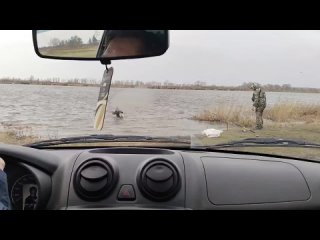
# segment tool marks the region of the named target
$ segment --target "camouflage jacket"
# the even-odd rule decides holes
[[[265,108],[266,106],[266,95],[264,91],[263,92],[261,88],[257,88],[254,92],[252,97],[253,105],[254,107],[259,108],[257,107],[261,108]]]

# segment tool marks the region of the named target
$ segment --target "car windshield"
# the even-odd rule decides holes
[[[151,138],[136,138],[130,139],[138,143],[141,139],[156,143],[159,137],[169,137],[167,148],[178,139],[190,139],[189,148],[232,150],[247,152],[271,154],[320,160],[319,134],[320,120],[320,31],[233,31],[170,31],[170,45],[168,50],[163,56],[132,60],[111,61],[114,71],[103,129],[99,131],[93,128],[94,117],[99,91],[99,87],[105,67],[97,61],[62,61],[39,58],[33,50],[31,31],[1,31],[0,33],[0,142],[23,145],[46,140],[57,140],[63,138],[103,134],[109,136],[147,136]],[[107,138],[109,142],[117,141],[122,146],[131,146],[132,141],[114,138]]]

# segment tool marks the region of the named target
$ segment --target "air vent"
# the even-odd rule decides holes
[[[143,195],[148,198],[152,200],[159,201],[166,201],[172,198],[176,195],[180,188],[181,184],[180,177],[179,173],[177,169],[173,164],[166,160],[162,159],[156,159],[149,162],[143,167],[138,175],[137,179],[139,188]]]
[[[104,198],[108,195],[115,185],[117,181],[118,177],[118,173],[111,165],[111,164],[103,160],[97,159],[93,159],[85,162],[77,169],[74,179],[74,187],[78,195],[83,199],[90,201],[96,201]]]

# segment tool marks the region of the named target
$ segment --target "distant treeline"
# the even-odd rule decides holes
[[[234,91],[246,91],[250,90],[250,86],[252,86],[253,82],[247,82],[242,84],[238,86],[225,86],[209,85],[205,82],[200,82],[200,81],[190,84],[185,84],[187,83],[180,84],[168,82],[153,82],[131,81],[113,81],[112,86],[119,88],[140,88],[161,89],[165,89],[198,90],[211,90]],[[305,88],[293,87],[289,84],[277,85],[279,84],[268,84],[262,85],[258,83],[254,83],[266,91],[273,92],[297,92],[316,93],[320,93],[320,88]]]
[[[189,90],[210,90],[233,91],[250,91],[250,86],[254,83],[250,82],[244,83],[238,86],[224,86],[208,85],[204,82],[199,81],[194,83],[189,84],[185,84],[172,83],[167,81],[163,82],[147,82],[128,80],[123,81],[115,80],[112,83],[112,87],[119,88],[137,88],[160,89],[166,89]],[[20,84],[43,85],[48,85],[71,86],[99,86],[100,82],[94,79],[84,79],[86,78],[78,79],[79,78],[70,79],[50,78],[44,79],[34,78],[32,75],[29,79],[9,78],[0,78],[0,84]],[[264,91],[271,92],[289,92],[312,93],[320,93],[320,88],[305,88],[293,87],[289,84],[277,85],[279,84],[267,84],[263,85],[256,83],[258,86],[262,87]]]
[[[92,79],[80,79],[76,78],[72,79],[65,80],[67,79],[53,78],[48,78],[44,79],[34,78],[32,75],[29,79],[11,78],[1,78],[0,80],[0,84],[17,84],[38,85],[49,85],[70,86],[97,86],[99,85],[96,80]]]
[[[90,37],[87,43],[84,43],[82,39],[83,38],[81,38],[77,36],[76,35],[67,40],[61,40],[57,38],[54,38],[50,39],[49,44],[47,47],[42,47],[42,50],[46,49],[55,48],[68,48],[66,49],[73,48],[77,48],[85,46],[92,46],[99,45],[100,41],[98,39],[99,33],[97,30],[91,39]]]

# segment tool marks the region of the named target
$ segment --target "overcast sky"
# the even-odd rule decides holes
[[[112,63],[115,70],[114,80],[168,81],[179,83],[191,83],[197,81],[204,81],[208,84],[223,85],[239,85],[245,82],[253,81],[263,84],[289,84],[299,87],[320,87],[320,31],[188,31],[170,31],[170,48],[163,56],[136,60],[119,60]],[[39,78],[58,77],[63,79],[74,78],[86,78],[100,80],[103,74],[104,68],[99,62],[66,61],[45,59],[39,58],[34,52],[32,40],[32,31],[9,30],[0,30],[0,77],[15,77],[26,78],[32,75]]]

